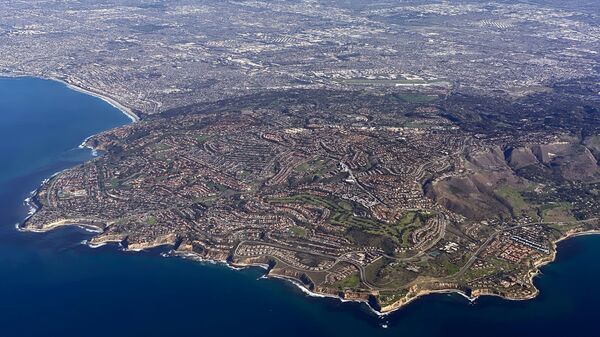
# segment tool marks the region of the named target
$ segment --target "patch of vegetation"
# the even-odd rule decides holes
[[[206,184],[210,189],[215,190],[222,193],[223,192],[225,192],[229,190],[227,186],[217,183],[210,181],[209,180]]]
[[[295,203],[308,204],[323,208],[327,208],[333,212],[339,212],[341,213],[353,210],[352,209],[352,205],[345,201],[338,199],[322,197],[308,194],[298,194],[293,196],[278,198],[272,198],[267,201],[275,204],[291,203]]]
[[[540,207],[540,212],[542,216],[543,221],[548,222],[572,222],[576,221],[575,217],[573,216],[571,211],[572,207],[573,207],[571,203],[565,202],[557,202],[553,203],[546,203]]]
[[[323,208],[330,210],[332,214],[329,219],[329,223],[350,228],[358,228],[368,230],[373,227],[378,227],[382,223],[368,218],[355,215],[354,211],[362,208],[358,205],[352,203],[348,201],[340,199],[323,197],[306,194],[300,194],[288,197],[278,198],[274,198],[267,200],[271,203],[277,204],[288,203],[295,203],[308,204]]]
[[[446,274],[447,275],[452,275],[458,272],[460,268],[455,264],[451,262],[446,258],[443,258],[441,261],[444,268],[445,268]]]
[[[313,175],[319,177],[326,173],[327,171],[331,169],[331,160],[327,159],[316,159],[300,164],[293,169],[297,172]]]
[[[308,204],[331,210],[331,215],[328,220],[331,224],[346,227],[349,238],[356,242],[367,245],[373,245],[381,248],[390,253],[394,252],[393,246],[400,245],[406,247],[410,245],[410,233],[428,220],[433,214],[427,211],[421,211],[407,212],[402,219],[396,223],[388,223],[356,214],[367,211],[361,207],[361,206],[342,199],[330,198],[304,194],[300,194],[287,197],[269,199],[268,201],[272,203],[295,203]]]
[[[366,85],[389,86],[394,86],[417,85],[444,85],[448,83],[446,81],[438,80],[416,79],[379,79],[357,78],[351,79],[335,79],[332,81],[344,84],[355,85]]]
[[[117,226],[121,226],[125,225],[126,221],[125,219],[121,218],[114,220],[113,225]]]
[[[146,223],[149,225],[155,225],[157,224],[157,220],[155,216],[154,216],[151,215],[146,218]]]
[[[512,268],[512,264],[507,261],[497,258],[492,258],[487,262],[489,262],[495,267],[493,268],[499,270],[504,271],[509,270]]]
[[[121,184],[120,180],[118,178],[114,177],[110,179],[110,182],[111,188],[115,189],[119,187]]]
[[[193,199],[193,203],[198,204],[202,204],[206,206],[210,206],[214,204],[217,199],[218,201],[219,197],[220,196],[214,195],[210,195],[212,196],[201,197],[197,197]]]
[[[514,215],[520,215],[524,212],[530,209],[529,203],[524,199],[519,190],[513,187],[506,185],[504,185],[499,188],[495,190],[496,196],[497,195],[510,204],[512,211]]]
[[[359,287],[360,283],[360,277],[358,273],[354,273],[347,277],[338,281],[333,284],[336,287],[340,290],[349,289],[354,289]]]
[[[335,212],[329,219],[330,223],[346,227],[357,228],[369,231],[375,228],[381,227],[382,223],[368,218],[357,216],[353,214],[347,210],[342,211],[344,212]]]
[[[389,264],[391,260],[386,258],[380,258],[375,260],[369,264],[364,268],[366,281],[372,283],[377,284],[377,281],[382,279],[383,275],[383,269]]]
[[[296,236],[301,237],[306,237],[306,229],[302,227],[298,226],[293,226],[291,229],[292,233]]]
[[[427,220],[433,216],[433,213],[426,211],[412,211],[406,213],[399,221],[394,228],[396,232],[396,236],[400,238],[400,244],[402,247],[406,247],[410,246],[410,234],[417,228],[423,225]]]
[[[159,142],[152,145],[151,148],[156,151],[161,151],[166,150],[172,147],[168,145],[161,142]]]
[[[403,289],[400,289],[396,291],[384,291],[380,292],[379,299],[380,305],[383,306],[391,305],[392,304],[399,300],[407,294],[407,291]]]
[[[210,135],[202,134],[195,137],[196,141],[197,142],[199,146],[200,145],[204,144],[207,140],[211,138],[211,136]]]
[[[315,255],[310,254],[306,253],[299,252],[295,254],[295,255],[302,264],[313,267],[317,267],[319,264],[323,259]]]
[[[438,95],[430,95],[415,93],[404,93],[402,94],[395,94],[394,96],[403,101],[410,103],[430,103],[435,101],[438,99]]]
[[[489,268],[481,268],[475,269],[471,268],[466,271],[463,277],[464,280],[468,282],[482,277],[490,275],[498,271],[492,267],[487,267]]]

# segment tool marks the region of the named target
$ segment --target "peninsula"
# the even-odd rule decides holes
[[[49,178],[30,200],[37,210],[18,227],[23,230],[41,232],[72,224],[94,230],[89,246],[116,242],[133,251],[165,246],[176,255],[223,262],[233,266],[267,266],[269,276],[291,280],[315,294],[365,302],[380,313],[390,312],[427,293],[456,291],[470,298],[490,294],[510,299],[528,299],[538,294],[532,280],[540,266],[555,259],[556,242],[570,236],[600,231],[600,30],[599,4],[549,1],[520,2],[438,1],[216,1],[126,1],[110,4],[91,2],[46,4],[40,1],[2,1],[0,32],[0,73],[58,79],[102,98],[129,114],[135,123],[95,135],[83,143],[103,155]]]
[[[484,111],[486,104],[473,98],[414,93],[379,95],[345,91],[301,90],[255,95],[211,105],[201,104],[170,111],[91,137],[85,144],[105,154],[82,165],[63,172],[42,185],[33,200],[40,209],[23,224],[23,230],[44,231],[65,225],[77,225],[98,230],[88,244],[95,246],[117,241],[131,251],[169,245],[175,254],[230,263],[234,266],[268,265],[268,275],[292,280],[317,294],[367,302],[377,310],[389,313],[425,293],[456,290],[471,298],[486,294],[524,300],[538,294],[531,281],[539,266],[554,259],[556,241],[574,234],[600,230],[598,199],[600,176],[597,127],[574,122],[551,130],[531,124],[518,129],[459,120],[458,112],[475,106]],[[506,101],[500,108],[504,116],[524,116],[517,104]],[[580,103],[565,93],[564,98],[567,104]],[[499,102],[494,102],[486,112],[497,111]],[[538,96],[536,104],[545,104]]]

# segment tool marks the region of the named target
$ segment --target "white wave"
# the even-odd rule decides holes
[[[77,147],[81,149],[89,147],[87,144],[88,140],[92,137],[94,136],[90,136],[86,138],[85,137],[84,141]]]
[[[87,232],[91,233],[98,234],[103,232],[103,230],[97,227],[93,226],[79,225],[75,225],[79,228],[82,229]]]

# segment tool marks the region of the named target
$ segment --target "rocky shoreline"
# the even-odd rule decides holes
[[[464,297],[470,302],[474,302],[479,298],[483,296],[490,296],[502,298],[502,299],[512,301],[521,301],[533,299],[540,293],[539,289],[534,285],[534,278],[540,274],[540,268],[553,262],[556,260],[557,252],[557,244],[562,241],[566,240],[573,237],[588,235],[600,235],[600,230],[592,230],[588,231],[570,231],[566,233],[566,235],[552,242],[551,256],[534,261],[533,266],[529,271],[527,275],[529,283],[535,291],[531,295],[523,297],[513,297],[490,292],[478,291],[474,291],[468,296],[464,291],[457,289],[425,290],[421,290],[411,294],[410,292],[404,297],[388,306],[381,308],[382,313],[386,314],[398,310],[417,299],[430,294],[443,293],[455,293]]]
[[[191,247],[178,246],[178,240],[175,234],[166,235],[150,242],[138,242],[127,244],[127,237],[122,235],[113,236],[107,235],[100,235],[111,225],[95,219],[61,219],[37,228],[23,227],[26,221],[42,207],[37,200],[37,194],[43,185],[48,183],[50,179],[46,179],[38,189],[32,192],[31,196],[25,200],[25,204],[30,208],[29,216],[17,227],[18,231],[41,233],[48,232],[65,226],[76,226],[96,235],[85,242],[88,247],[95,248],[114,243],[119,244],[124,251],[135,252],[168,246],[178,248],[171,251],[169,255],[203,262],[218,263],[236,270],[254,267],[258,267],[266,270],[264,277],[281,279],[292,283],[308,296],[315,297],[335,298],[343,302],[355,302],[364,303],[375,315],[384,316],[401,309],[415,300],[430,294],[453,293],[457,294],[472,302],[483,296],[493,296],[508,300],[519,301],[533,299],[538,295],[539,291],[533,282],[535,277],[539,275],[541,267],[555,261],[557,253],[557,243],[575,236],[600,234],[600,230],[570,230],[563,236],[551,242],[552,247],[550,256],[535,260],[527,275],[528,282],[534,291],[531,295],[523,297],[513,297],[493,292],[474,290],[468,295],[464,290],[451,288],[445,289],[419,289],[414,285],[407,294],[395,302],[391,304],[377,308],[367,298],[363,299],[359,297],[347,299],[339,295],[311,289],[299,279],[293,276],[276,273],[271,266],[265,263],[255,262],[230,261],[228,256],[211,256],[207,258],[200,255],[193,251]],[[85,145],[94,151],[93,147]]]
[[[392,304],[378,308],[374,307],[368,299],[354,298],[346,298],[333,294],[310,289],[298,278],[283,274],[277,274],[269,264],[256,262],[232,262],[226,256],[206,258],[188,249],[176,249],[170,250],[167,256],[171,256],[190,259],[201,262],[218,263],[235,270],[256,267],[264,269],[266,272],[263,277],[280,279],[291,283],[296,286],[307,295],[313,297],[338,299],[342,302],[357,302],[366,304],[370,311],[379,316],[384,316],[401,309],[410,303],[422,297],[432,294],[457,294],[472,302],[483,296],[492,296],[501,298],[505,300],[521,301],[535,298],[539,293],[533,282],[535,277],[540,274],[540,268],[554,261],[557,255],[557,244],[562,241],[573,237],[585,235],[599,235],[600,231],[596,230],[589,231],[570,231],[564,236],[552,242],[552,252],[550,256],[534,261],[532,269],[528,272],[527,277],[535,292],[529,296],[523,297],[512,297],[496,293],[475,290],[470,295],[460,289],[451,289],[417,290],[416,286],[409,293]],[[89,248],[96,248],[112,243],[118,243],[124,251],[137,252],[160,247],[177,247],[177,237],[174,233],[149,242],[138,242],[131,244],[126,243],[127,238],[122,236],[95,236],[84,242]],[[18,230],[28,232],[43,233],[67,226],[75,226],[96,234],[104,233],[105,229],[110,224],[101,225],[91,219],[64,219],[45,225],[41,228],[30,228],[18,226]],[[28,199],[27,204],[32,204],[35,196]]]

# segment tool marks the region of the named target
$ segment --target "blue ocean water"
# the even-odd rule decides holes
[[[76,92],[57,82],[32,78],[0,78],[0,225],[0,336],[59,336],[63,337],[124,336],[345,336],[599,336],[600,331],[595,320],[599,316],[600,291],[597,286],[600,281],[600,236],[579,237],[560,243],[557,262],[543,268],[536,282],[542,294],[534,300],[513,302],[491,297],[482,298],[471,304],[458,295],[439,294],[425,297],[390,315],[381,318],[371,313],[362,303],[342,303],[337,300],[308,297],[287,282],[261,278],[263,272],[258,269],[235,271],[222,266],[160,256],[159,252],[127,253],[110,246],[92,249],[79,243],[89,235],[75,227],[42,234],[16,232],[14,225],[28,214],[22,200],[49,175],[90,158],[89,151],[76,148],[88,135],[129,122],[117,109],[99,99]]]

